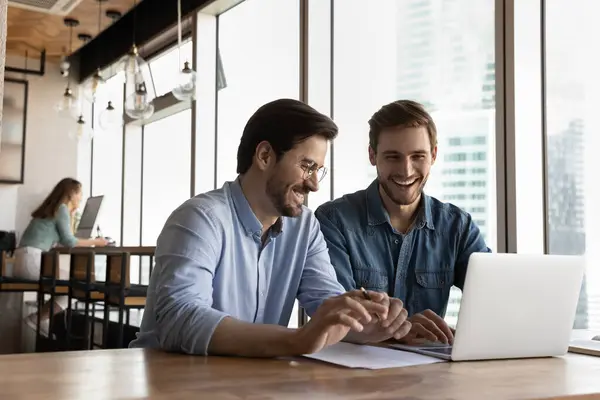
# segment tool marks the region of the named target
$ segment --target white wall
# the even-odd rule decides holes
[[[24,184],[20,185],[0,185],[0,230],[16,230],[19,236],[27,225],[30,219],[30,214],[59,180],[65,177],[78,177],[78,143],[69,137],[69,131],[75,124],[74,120],[70,120],[59,117],[54,110],[54,106],[60,99],[66,84],[65,79],[60,76],[57,65],[47,63],[45,76],[15,74],[7,72],[5,76],[29,80],[29,96],[28,100]],[[11,60],[7,60],[7,65],[15,65]],[[87,157],[89,162],[88,152],[81,152]]]

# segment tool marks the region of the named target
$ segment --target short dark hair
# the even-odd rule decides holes
[[[418,127],[423,126],[427,128],[431,145],[431,151],[437,144],[437,128],[431,116],[425,109],[423,105],[411,100],[398,100],[383,106],[374,114],[369,121],[369,145],[373,150],[377,150],[378,141],[382,130],[399,126],[410,127]]]
[[[251,117],[244,128],[237,155],[237,173],[242,174],[247,172],[251,167],[256,148],[260,142],[265,141],[269,142],[273,149],[278,160],[288,151],[292,149],[295,145],[316,135],[322,136],[328,140],[332,140],[338,135],[338,126],[327,116],[322,114],[303,102],[291,99],[280,99],[268,103],[260,107]]]

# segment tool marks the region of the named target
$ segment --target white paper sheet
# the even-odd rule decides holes
[[[340,342],[330,346],[314,354],[304,355],[306,357],[323,361],[351,368],[377,369],[392,368],[420,365],[444,362],[443,360],[436,358],[394,349]]]

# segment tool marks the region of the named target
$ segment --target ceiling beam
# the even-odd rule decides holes
[[[116,62],[130,50],[135,36],[136,45],[140,46],[156,37],[177,23],[177,2],[161,0],[143,0],[139,4],[102,32],[95,38],[70,56],[70,60],[75,79],[81,82],[93,75],[97,68],[104,68]],[[199,9],[211,5],[215,0],[181,0],[182,19],[190,15]]]

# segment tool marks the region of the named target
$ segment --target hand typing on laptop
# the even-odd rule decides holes
[[[454,332],[447,324],[444,319],[431,310],[425,310],[424,312],[415,314],[408,319],[412,325],[410,332],[401,340],[402,343],[409,344],[422,344],[424,340],[434,342],[439,342],[445,344],[452,344],[454,340]]]

